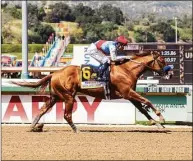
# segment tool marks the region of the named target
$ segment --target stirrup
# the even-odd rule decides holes
[[[109,80],[106,78],[100,77],[99,76],[97,80],[99,81],[103,81],[107,82]]]

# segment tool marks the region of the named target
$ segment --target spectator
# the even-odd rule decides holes
[[[34,66],[37,67],[38,67],[39,63],[39,56],[37,52],[35,52],[34,59]]]

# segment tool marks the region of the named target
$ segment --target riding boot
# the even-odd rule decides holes
[[[99,67],[99,71],[98,80],[101,81],[107,81],[107,77],[105,75],[103,78],[104,73],[107,69],[109,65],[108,62],[106,62]]]

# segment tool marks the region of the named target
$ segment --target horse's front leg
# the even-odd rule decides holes
[[[131,100],[130,99],[131,104],[132,102],[133,104],[141,113],[145,115],[148,120],[150,121],[150,125],[155,125],[156,123],[156,122],[148,113],[142,106],[142,105],[139,101]]]
[[[129,92],[125,92],[122,94],[125,99],[131,100],[135,100],[146,105],[150,107],[160,119],[160,122],[163,123],[165,122],[165,120],[160,111],[156,109],[152,103],[147,99],[143,97],[133,90],[131,88]]]

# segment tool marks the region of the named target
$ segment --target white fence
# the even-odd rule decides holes
[[[108,101],[84,95],[77,95],[76,98],[76,103],[74,104],[73,117],[74,122],[78,123],[111,124],[135,124],[135,121],[146,121],[147,119],[144,115],[139,112],[129,101],[121,99],[117,100],[112,100]],[[41,107],[47,98],[49,100],[49,96],[29,94],[25,95],[18,91],[13,94],[11,90],[7,93],[3,91],[1,99],[2,104],[2,123],[30,123]],[[173,95],[167,95],[167,94],[160,96],[159,93],[154,95],[149,96],[150,101],[162,112],[167,122],[168,121],[179,121],[192,122],[192,87],[188,86],[190,90],[189,94],[183,96]],[[58,102],[41,120],[41,122],[52,123],[65,123],[65,120],[63,118],[63,111],[65,107],[65,103]],[[143,87],[147,87],[149,84],[160,87],[158,80],[139,80],[137,85]],[[11,87],[15,88],[16,85],[10,84],[11,79],[2,79],[2,88],[7,87]],[[34,82],[39,80],[21,80],[15,79],[15,81],[25,81]],[[149,112],[156,120],[157,118],[153,112]],[[171,88],[176,86],[163,86],[163,88]],[[183,86],[180,86],[181,89]]]
[[[84,123],[107,124],[135,124],[135,108],[129,101],[125,100],[114,100],[108,101],[95,98],[88,96],[76,96],[76,101],[73,108],[73,119],[75,123]],[[31,123],[33,118],[34,118],[46,99],[49,99],[49,96],[38,95],[34,96],[30,95],[2,95],[2,123]],[[57,102],[50,111],[43,116],[40,122],[53,123],[67,123],[63,118],[64,111],[65,105],[63,102]]]

